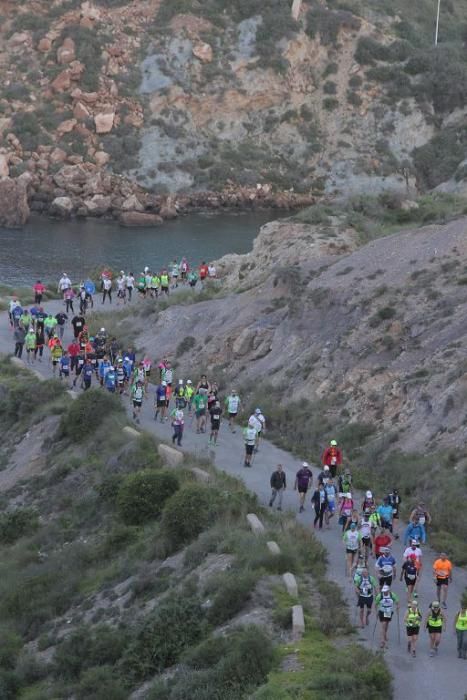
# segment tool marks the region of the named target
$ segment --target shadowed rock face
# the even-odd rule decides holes
[[[467,242],[464,234],[467,218],[442,226],[432,226],[384,237],[356,250],[350,236],[326,239],[321,227],[304,226],[282,221],[264,226],[252,252],[244,256],[227,256],[216,263],[228,291],[234,288],[235,278],[240,292],[184,307],[169,307],[140,335],[139,344],[149,348],[157,346],[160,355],[173,353],[177,343],[186,336],[196,337],[194,349],[178,358],[178,376],[196,379],[202,371],[227,385],[234,380],[237,386],[267,383],[284,388],[282,400],[285,406],[291,400],[329,401],[330,397],[339,397],[336,416],[344,409],[348,420],[368,421],[384,432],[399,430],[394,445],[409,450],[428,447],[432,450],[464,443],[467,432],[464,406],[467,387],[465,352],[467,317],[465,286],[467,263]],[[280,246],[287,246],[287,253],[283,258]]]
[[[27,189],[28,180],[22,177],[14,179],[8,177],[0,180],[0,226],[8,228],[18,228],[22,226],[27,222],[30,212],[28,204]]]

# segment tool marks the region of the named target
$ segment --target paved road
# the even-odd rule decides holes
[[[454,580],[449,592],[447,617],[448,622],[437,659],[428,656],[428,638],[424,632],[419,641],[417,658],[413,659],[407,655],[405,634],[401,624],[401,645],[397,640],[397,624],[395,619],[391,624],[389,649],[384,653],[394,678],[394,700],[463,700],[467,692],[467,662],[457,659],[455,635],[453,631],[453,620],[462,592],[467,585],[467,572],[463,569],[455,568]],[[256,493],[262,503],[267,504],[270,495],[269,476],[276,464],[282,463],[287,476],[287,489],[284,499],[284,509],[297,510],[297,495],[293,490],[294,475],[299,465],[294,457],[264,440],[251,469],[243,468],[243,447],[240,431],[232,435],[226,424],[222,424],[217,448],[209,449],[207,435],[198,435],[188,421],[183,441],[183,449],[200,456],[211,458],[218,468],[242,479],[250,489]],[[350,617],[354,620],[354,603],[353,586],[344,579],[344,553],[338,526],[335,522],[331,529],[316,533],[328,551],[329,560],[328,575],[340,585],[348,602]],[[436,554],[428,547],[424,547],[424,570],[419,588],[419,597],[422,609],[425,613],[428,605],[435,597],[435,591],[430,573]],[[169,424],[154,423],[152,410],[153,398],[152,392],[144,404],[141,427],[170,442],[171,430]],[[0,328],[0,352],[12,352],[13,342],[5,313]],[[362,631],[358,630],[359,639],[370,647],[377,648],[377,629],[375,642],[371,643],[374,621],[373,615],[370,627]],[[305,513],[295,516],[306,526],[310,526],[312,518],[312,507],[308,501]],[[398,580],[393,589],[401,598],[401,620],[405,611],[405,593],[402,585]],[[402,545],[399,540],[392,549],[399,565],[402,558]],[[46,362],[34,366],[46,376],[51,376],[50,365]],[[55,313],[61,308],[60,302],[49,302],[45,308]],[[66,329],[65,340],[71,339],[71,329]]]

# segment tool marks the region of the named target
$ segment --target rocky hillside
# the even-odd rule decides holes
[[[28,197],[33,209],[63,216],[135,215],[133,222],[157,223],[157,216],[194,206],[249,206],[253,203],[286,205],[297,203],[292,196],[274,196],[291,188],[310,202],[312,195],[345,195],[386,190],[408,192],[441,185],[449,189],[462,189],[467,79],[463,49],[463,23],[467,20],[464,2],[451,2],[442,12],[439,47],[432,47],[431,3],[425,0],[407,12],[401,0],[390,0],[377,8],[364,2],[303,3],[297,22],[291,16],[289,0],[206,0],[146,0],[137,3],[120,0],[55,0],[28,0],[20,5],[3,0],[0,4],[1,69],[5,78],[0,89],[1,177],[31,174]],[[190,196],[165,203],[165,196],[176,193]],[[216,198],[204,192],[224,193]]]

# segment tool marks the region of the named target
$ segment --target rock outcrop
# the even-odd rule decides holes
[[[28,191],[29,177],[25,177],[14,178],[6,177],[0,180],[0,226],[8,228],[18,228],[24,225],[28,220],[30,213],[28,202]]]

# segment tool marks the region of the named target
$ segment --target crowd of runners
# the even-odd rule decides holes
[[[445,553],[441,553],[430,572],[424,572],[423,551],[432,518],[425,504],[421,501],[411,510],[407,527],[399,531],[401,496],[396,488],[379,500],[367,489],[362,499],[357,499],[350,469],[344,466],[342,450],[335,440],[331,440],[322,457],[322,463],[315,482],[310,464],[304,462],[295,474],[294,487],[298,494],[298,508],[301,513],[306,509],[308,495],[315,514],[313,528],[335,528],[342,538],[345,575],[354,588],[360,627],[365,628],[375,612],[374,635],[379,622],[381,650],[388,646],[388,631],[393,620],[397,618],[397,632],[400,639],[400,597],[393,590],[397,580],[405,585],[407,608],[403,618],[407,639],[407,652],[416,657],[418,637],[423,629],[428,633],[430,656],[437,656],[443,634],[447,629],[447,601],[453,566]],[[23,308],[19,299],[14,298],[9,305],[9,320],[14,339],[14,355],[21,358],[25,349],[27,363],[50,362],[53,375],[68,383],[70,388],[86,390],[95,385],[110,393],[119,394],[131,402],[133,419],[139,424],[143,403],[152,401],[153,419],[171,425],[173,443],[182,446],[184,432],[187,426],[199,436],[206,435],[210,447],[217,447],[221,426],[234,433],[241,428],[244,447],[242,461],[244,468],[251,468],[266,431],[266,418],[259,406],[248,411],[235,387],[222,397],[217,382],[204,375],[193,378],[177,378],[169,357],[154,359],[147,356],[138,358],[132,346],[126,348],[102,326],[93,336],[89,331],[84,308],[74,312],[71,280],[63,274],[58,284],[66,309],[55,314],[46,313],[41,305],[45,287],[39,282],[34,286],[35,302],[31,308]],[[121,303],[131,302],[135,286],[140,296],[168,294],[171,287],[192,282],[191,274],[202,280],[215,275],[215,269],[191,270],[184,259],[156,276],[146,268],[138,278],[120,273],[116,282],[117,296]],[[454,620],[459,658],[467,659],[467,601],[463,600]],[[271,496],[268,506],[281,510],[287,479],[282,465],[278,465],[270,477]],[[433,576],[434,600],[423,605],[418,596],[418,588],[422,576]],[[101,278],[102,303],[111,296],[114,285],[110,273],[103,271]],[[398,563],[392,553],[393,541],[400,538],[404,546],[402,560]],[[87,307],[93,300],[90,286],[85,281],[80,285]],[[64,339],[66,328],[72,329],[71,338]],[[239,419],[249,415],[242,425]]]
[[[418,589],[424,568],[422,547],[427,543],[427,531],[433,519],[423,500],[411,510],[407,526],[399,533],[401,497],[396,488],[379,500],[368,489],[358,503],[352,484],[351,469],[343,467],[342,451],[335,440],[331,440],[324,452],[314,488],[312,468],[304,461],[295,476],[294,487],[298,494],[298,512],[305,511],[306,498],[309,494],[315,514],[313,528],[331,528],[334,517],[337,521],[336,528],[342,538],[345,575],[354,589],[360,627],[368,627],[373,610],[375,614],[373,638],[379,621],[380,627],[380,648],[384,650],[388,644],[388,632],[392,619],[397,618],[397,632],[400,642],[400,597],[392,590],[397,580],[404,583],[407,606],[403,619],[407,640],[407,651],[414,658],[417,653],[417,643],[421,630],[426,630],[429,640],[429,656],[437,656],[443,633],[447,631],[447,602],[449,585],[452,581],[453,564],[443,551],[433,564],[432,570],[423,575],[433,577],[434,597],[423,614]],[[454,620],[454,628],[457,635],[458,658],[467,659],[467,600],[464,596]],[[287,486],[283,465],[278,465],[270,477],[271,495],[269,506],[281,510],[283,494]],[[400,538],[404,546],[402,561],[398,563],[392,553],[393,541]]]

